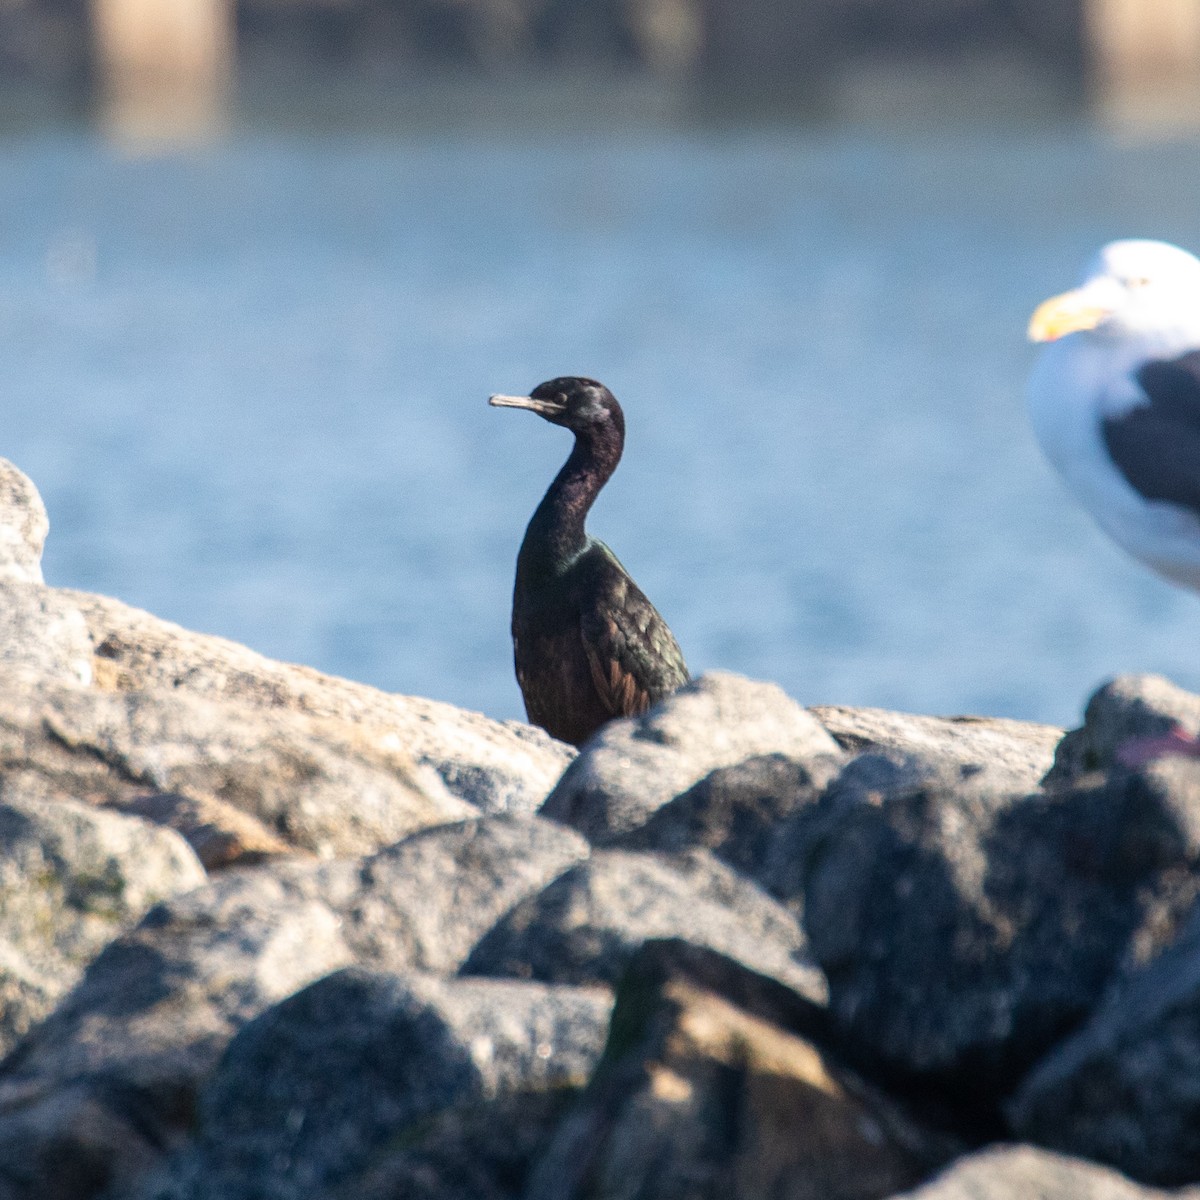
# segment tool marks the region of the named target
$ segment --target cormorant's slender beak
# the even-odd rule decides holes
[[[497,407],[507,407],[528,409],[544,416],[559,415],[565,411],[565,405],[549,400],[537,399],[526,396],[515,396],[499,394],[495,394],[489,397],[489,405]]]
[[[1111,315],[1111,309],[1098,301],[1097,297],[1086,287],[1082,287],[1050,298],[1037,307],[1031,318],[1027,332],[1029,339],[1034,342],[1048,342],[1057,340],[1070,333],[1094,329]]]

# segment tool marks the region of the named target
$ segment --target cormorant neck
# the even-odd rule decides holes
[[[554,574],[566,568],[586,547],[585,518],[598,494],[615,470],[623,450],[623,430],[614,422],[605,422],[576,432],[572,452],[552,483],[530,520],[518,559],[518,573],[524,576]]]

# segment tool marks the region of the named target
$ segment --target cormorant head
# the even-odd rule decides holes
[[[1104,338],[1195,336],[1200,329],[1200,261],[1184,250],[1164,242],[1128,239],[1109,243],[1100,250],[1090,264],[1079,287],[1048,300],[1036,309],[1029,326],[1029,337],[1036,342],[1054,341],[1071,333],[1089,333]]]
[[[577,433],[606,425],[614,425],[623,433],[624,428],[623,413],[616,399],[606,387],[595,380],[579,377],[560,377],[540,384],[527,396],[492,395],[488,401],[493,406],[523,408],[533,411],[552,423],[563,426]]]

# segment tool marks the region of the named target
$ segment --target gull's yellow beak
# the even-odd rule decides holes
[[[1097,302],[1095,297],[1084,287],[1057,295],[1040,304],[1032,315],[1027,332],[1029,339],[1037,343],[1054,341],[1070,333],[1094,329],[1112,313],[1109,308]]]

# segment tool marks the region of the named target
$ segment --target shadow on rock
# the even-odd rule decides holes
[[[922,1128],[895,1103],[848,1070],[813,1037],[825,1027],[825,1012],[787,989],[718,954],[674,941],[648,943],[633,959],[619,986],[606,1053],[583,1097],[562,1122],[531,1178],[526,1200],[585,1200],[613,1196],[653,1196],[658,1200],[721,1200],[726,1197],[772,1197],[776,1200],[876,1200],[916,1181],[956,1152],[955,1144]]]
[[[793,874],[781,887],[803,883],[805,923],[813,953],[829,979],[831,1012],[856,1065],[899,1086],[932,1088],[953,1103],[956,1124],[974,1118],[979,1135],[1002,1129],[997,1107],[1034,1063],[1092,1012],[1125,954],[1144,932],[1151,898],[1179,890],[1178,876],[1190,877],[1198,859],[1194,828],[1200,793],[1147,787],[1143,778],[1122,774],[1058,792],[1007,794],[946,772],[921,772],[912,762],[871,755],[851,764],[814,810],[804,813],[786,837]]]

